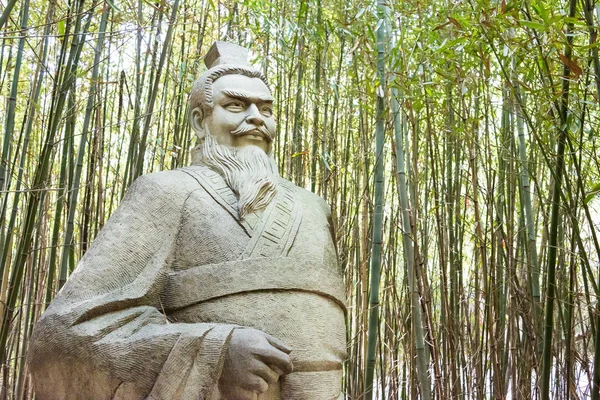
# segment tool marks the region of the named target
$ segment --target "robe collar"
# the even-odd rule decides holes
[[[241,226],[250,239],[246,248],[242,254],[241,259],[260,257],[270,257],[287,255],[297,234],[302,217],[301,201],[297,197],[297,187],[287,180],[280,178],[278,183],[276,195],[264,210],[252,213],[240,219],[237,209],[237,199],[234,193],[220,174],[206,166],[190,166],[182,169],[195,179],[213,199],[217,203],[230,214],[233,219]]]

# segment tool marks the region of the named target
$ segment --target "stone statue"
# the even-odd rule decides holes
[[[342,364],[346,355],[345,296],[334,243],[329,208],[321,198],[279,177],[271,152],[275,123],[272,98],[263,75],[245,61],[245,48],[217,41],[205,58],[208,69],[195,83],[190,98],[191,124],[199,139],[192,167],[144,175],[134,182],[117,211],[111,217],[34,330],[28,360],[38,400],[69,399],[123,399],[324,400],[341,398]]]

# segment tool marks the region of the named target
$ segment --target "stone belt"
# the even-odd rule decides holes
[[[162,304],[166,312],[175,311],[196,304],[222,297],[249,292],[268,291],[298,291],[311,292],[329,298],[337,303],[345,311],[345,296],[344,291],[340,284],[341,278],[334,268],[289,257],[278,258],[256,258],[203,265],[169,273],[166,280],[165,289],[161,298]]]

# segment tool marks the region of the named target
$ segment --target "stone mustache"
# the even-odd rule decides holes
[[[37,324],[32,337],[28,360],[38,400],[86,399],[321,400],[341,398],[342,364],[346,356],[345,295],[335,249],[329,206],[319,197],[279,177],[271,152],[274,132],[273,99],[262,74],[247,64],[245,48],[217,41],[205,58],[208,69],[195,83],[190,98],[191,124],[199,139],[191,167],[145,175],[137,179],[59,294]]]

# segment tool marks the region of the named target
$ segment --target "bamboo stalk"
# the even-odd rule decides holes
[[[104,43],[104,39],[108,15],[111,9],[105,0],[100,25],[98,39],[96,44],[91,81],[80,141],[78,149],[77,162],[72,176],[67,215],[67,228],[65,233],[64,244],[61,257],[61,265],[59,279],[59,289],[66,283],[67,273],[72,271],[74,263],[70,262],[74,250],[73,246],[75,213],[79,190],[84,158],[85,155],[91,115],[96,103],[96,96],[99,72],[100,60]]]
[[[293,123],[293,152],[292,156],[293,160],[293,176],[296,184],[303,187],[304,175],[304,144],[302,118],[304,80],[305,63],[304,65],[305,50],[304,35],[300,28],[298,29],[296,42],[298,55],[297,63],[297,71],[294,114]],[[307,1],[301,1],[298,14],[298,23],[299,27],[303,27],[306,23],[308,11],[308,5]]]
[[[561,125],[558,134],[558,141],[552,198],[552,208],[550,220],[551,225],[549,235],[546,298],[545,321],[542,363],[542,379],[541,396],[542,400],[548,400],[550,396],[550,376],[552,368],[552,344],[554,324],[554,304],[556,283],[557,241],[563,174],[565,162],[564,156],[567,132],[567,117],[569,94],[569,82],[570,68],[565,62],[563,70],[562,93],[559,113]],[[573,22],[567,22],[567,41],[565,45],[565,59],[571,59],[573,38],[570,34],[573,29]],[[576,10],[576,0],[569,0],[569,17],[574,18]]]
[[[179,6],[179,0],[175,0],[172,9],[169,21],[169,25],[161,53],[159,62],[156,71],[156,75],[148,104],[144,126],[140,142],[137,161],[135,168],[134,179],[142,174],[147,143],[147,139],[154,110],[155,101],[157,96],[163,66],[165,62],[167,55],[170,50],[170,47]]]
[[[385,98],[386,89],[385,62],[386,52],[385,48],[387,24],[389,16],[389,9],[382,0],[378,0],[377,6],[379,19],[377,33],[377,67],[379,88],[377,94],[375,165],[374,188],[375,196],[372,235],[372,243],[370,267],[369,302],[369,321],[365,379],[365,400],[372,400],[374,383],[377,334],[379,326],[379,294],[382,244],[382,233],[384,193],[384,179],[383,174],[384,170]]]
[[[8,104],[6,116],[2,152],[2,157],[0,161],[0,190],[6,190],[7,175],[12,172],[7,169],[11,151],[9,146],[11,145],[15,122],[15,116],[19,81],[28,24],[29,16],[29,10],[30,0],[24,0],[23,7],[21,12],[20,29],[20,35],[12,81],[10,94],[8,100]],[[9,12],[14,5],[14,2],[9,4],[5,10]],[[2,25],[2,20],[0,16],[0,30]]]
[[[533,299],[533,309],[535,333],[537,338],[541,337],[542,317],[542,306],[540,292],[539,281],[540,271],[539,267],[536,243],[537,239],[533,216],[533,209],[531,197],[531,187],[529,179],[529,171],[526,150],[525,136],[523,122],[523,118],[517,115],[517,124],[519,156],[521,171],[520,175],[522,202],[525,212],[527,231],[527,255],[531,270],[531,279],[530,288]],[[542,350],[542,341],[536,338],[536,350],[540,357]]]
[[[19,163],[12,209],[10,219],[8,224],[1,255],[0,276],[3,275],[3,269],[11,263],[7,261],[10,248],[9,244],[12,243],[12,238],[17,219],[23,174],[25,170],[25,164],[35,117],[45,72],[43,67],[46,62],[48,50],[48,36],[50,29],[50,24],[47,24],[45,31],[46,38],[43,42],[41,51],[42,55],[36,73],[35,82],[32,88],[32,94],[28,109],[24,120],[25,126],[23,136],[22,148]],[[51,21],[54,14],[55,3],[51,1],[46,21]],[[2,215],[0,218],[0,226],[4,227],[4,218],[6,206],[2,208]],[[4,196],[4,201],[8,201],[8,196]],[[1,283],[3,278],[0,278]]]
[[[319,102],[315,101],[313,108],[312,144],[311,155],[310,179],[311,181],[311,191],[316,193],[317,173],[317,160],[319,137],[318,133],[319,110],[320,106]],[[314,71],[314,92],[316,96],[321,95],[321,80],[322,60],[324,53],[322,48],[323,46],[319,39],[317,43],[316,57]],[[317,0],[317,24],[322,24],[322,13],[321,0]],[[327,167],[323,161],[322,174],[325,174]],[[325,154],[321,153],[324,161]],[[324,130],[320,135],[324,136]]]
[[[421,396],[422,400],[427,400],[431,398],[430,380],[428,374],[428,369],[427,350],[424,343],[422,315],[421,310],[421,295],[417,287],[415,277],[416,273],[414,249],[413,246],[414,238],[411,237],[411,208],[408,201],[404,155],[403,142],[404,144],[404,126],[403,119],[400,115],[401,111],[398,102],[398,91],[394,88],[392,91],[392,110],[394,117],[394,122],[396,158],[396,175],[400,205],[402,212],[402,231],[404,255],[406,265],[408,288],[411,307],[411,317],[412,321],[411,325],[415,336],[415,347],[417,358],[417,364],[418,378]]]
[[[12,10],[16,4],[18,0],[9,0],[2,13],[0,16],[0,29],[1,31],[4,26],[4,25],[8,19]]]

